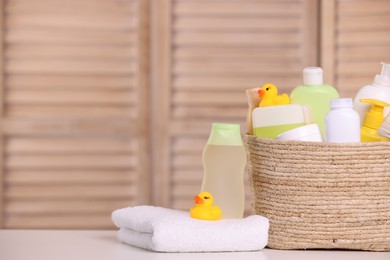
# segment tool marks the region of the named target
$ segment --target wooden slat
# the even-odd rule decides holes
[[[196,119],[189,121],[190,120],[177,121],[173,121],[171,124],[171,135],[178,136],[178,137],[183,136],[190,136],[188,137],[197,136],[203,136],[207,138],[210,132],[210,128],[212,123],[217,122],[224,122],[223,120],[219,121],[219,119],[217,116],[213,119],[209,119],[197,120]],[[241,128],[241,129],[245,129],[245,124],[243,119],[239,120],[232,120],[228,122],[231,123],[239,123]]]
[[[177,61],[174,65],[174,73],[177,74],[195,75],[200,73],[203,75],[214,74],[219,73],[225,75],[243,74],[244,75],[257,74],[261,72],[276,75],[280,74],[280,69],[282,65],[284,69],[284,75],[296,75],[300,70],[300,64],[294,62],[282,64],[281,62],[277,62],[273,63],[264,61],[260,61],[234,62],[229,63],[222,61],[217,61],[201,62]]]
[[[86,106],[74,105],[70,106],[46,105],[8,105],[5,112],[8,117],[23,119],[57,119],[61,118],[70,119],[115,119],[124,119],[126,118],[135,120],[137,116],[137,109],[131,104],[127,105],[114,106],[110,105],[90,105]]]
[[[6,80],[7,89],[61,89],[63,88],[71,90],[90,89],[127,89],[135,87],[135,77],[131,75],[127,76],[117,76],[87,75],[56,75],[39,74],[35,75],[7,75]]]
[[[302,5],[301,12],[302,10],[301,27],[300,25],[302,40],[301,38],[302,59],[302,63],[303,67],[307,67],[314,66],[318,64],[319,42],[319,36],[318,27],[320,23],[318,16],[319,10],[319,0],[303,0]]]
[[[39,28],[46,28],[51,29],[55,28],[62,29],[68,29],[72,28],[76,29],[97,30],[136,30],[136,17],[127,15],[118,15],[118,13],[114,13],[100,12],[102,13],[86,14],[67,14],[49,13],[44,15],[37,13],[32,14],[14,15],[8,15],[7,18],[6,27],[14,29]]]
[[[150,30],[151,10],[150,1],[139,1],[139,12],[140,14],[138,22],[139,29],[137,38],[139,43],[143,43],[138,46],[139,56],[137,67],[138,77],[138,95],[137,100],[139,100],[138,105],[138,117],[137,123],[138,127],[137,138],[138,172],[139,176],[137,184],[140,191],[137,198],[137,202],[140,204],[150,204],[152,199],[152,166],[151,164],[153,147],[151,146],[152,142],[150,133],[151,125],[150,121],[152,117],[150,114],[152,112],[150,98],[151,89],[150,87],[152,82],[150,77],[151,69],[151,43]]]
[[[82,136],[86,137],[97,136],[129,136],[135,134],[137,126],[132,122],[128,120],[118,120],[108,119],[103,121],[100,119],[67,120],[63,119],[57,120],[28,120],[6,119],[3,122],[3,133],[10,137],[21,136],[65,136],[63,135],[72,136]]]
[[[152,9],[152,13],[155,17],[153,27],[154,43],[156,47],[155,53],[155,57],[153,65],[153,79],[155,83],[152,90],[154,93],[153,97],[154,107],[152,113],[159,116],[154,117],[155,120],[153,128],[159,131],[152,131],[152,142],[155,155],[152,162],[156,170],[157,168],[159,173],[154,175],[153,183],[155,188],[153,194],[153,200],[156,205],[165,207],[169,207],[171,203],[170,199],[171,193],[170,151],[170,117],[171,95],[172,47],[173,40],[171,35],[172,29],[172,0],[161,0],[153,2]]]
[[[388,1],[386,0],[378,0],[374,1],[370,0],[358,1],[345,1],[341,0],[338,4],[338,8],[337,11],[345,17],[348,16],[363,16],[362,19],[364,19],[363,17],[371,15],[375,15],[388,14],[390,11],[390,6]]]
[[[16,201],[8,201],[5,211],[6,211],[6,214],[13,215],[34,215],[34,216],[43,214],[47,215],[76,214],[93,214],[102,215],[104,214],[109,215],[114,210],[118,208],[131,206],[131,200],[100,200],[96,201],[92,200],[81,200],[73,201],[75,200],[53,201],[48,200],[32,201],[18,200]]]
[[[337,73],[346,76],[346,75],[363,76],[370,76],[370,74],[373,78],[376,74],[380,72],[380,69],[377,67],[381,67],[379,62],[373,62],[367,61],[369,62],[362,61],[364,62],[347,62],[339,63],[337,67]]]
[[[228,15],[237,16],[260,15],[271,16],[279,15],[283,17],[290,16],[298,16],[300,6],[298,1],[279,2],[270,2],[248,1],[232,2],[214,1],[210,1],[198,0],[196,1],[177,1],[174,7],[174,13],[182,15],[211,15],[215,16]]]
[[[37,29],[16,29],[14,30],[9,30],[5,36],[5,42],[8,44],[53,44],[68,45],[72,44],[87,45],[108,45],[106,44],[115,45],[136,45],[135,34],[127,31],[100,31],[78,30],[73,30]]]
[[[238,46],[242,47],[247,46],[274,46],[295,47],[299,46],[300,41],[298,36],[296,32],[260,32],[256,33],[238,32],[186,32],[182,32],[178,31],[174,36],[175,45],[192,46],[218,46],[222,47],[227,46]]]
[[[220,106],[240,106],[242,107],[246,105],[245,101],[242,97],[243,95],[241,91],[229,92],[225,92],[221,91],[217,92],[209,92],[205,91],[200,92],[178,91],[173,94],[173,104],[190,106],[193,105],[197,105],[201,106],[206,105],[212,105],[217,107]]]
[[[299,17],[227,17],[219,17],[215,16],[211,17],[200,17],[182,16],[178,16],[175,20],[174,25],[174,29],[177,31],[186,30],[217,31],[252,31],[256,30],[269,31],[298,31],[300,27],[299,21]]]
[[[47,45],[39,44],[41,45],[19,44],[12,44],[7,46],[7,50],[5,54],[7,59],[48,59],[53,60],[57,59],[66,60],[75,60],[73,59],[82,60],[105,61],[127,61],[131,59],[136,59],[137,57],[136,49],[131,46],[101,46],[67,45]]]
[[[65,104],[70,105],[74,104],[83,105],[91,105],[95,104],[106,105],[124,105],[131,104],[135,102],[134,92],[130,91],[104,91],[100,90],[88,91],[71,91],[63,90],[47,91],[49,90],[42,91],[20,90],[9,90],[6,94],[5,101],[7,104],[40,105],[63,105]]]
[[[275,71],[269,72],[260,71],[256,74],[243,76],[227,75],[227,74],[219,76],[209,76],[205,77],[200,75],[184,75],[180,74],[173,78],[173,85],[176,90],[200,90],[205,91],[209,90],[216,91],[230,91],[240,89],[244,90],[249,88],[260,87],[266,83],[271,82],[278,86],[279,92],[288,91],[293,87],[299,85],[302,81],[302,77],[297,75],[283,75],[277,76]]]
[[[240,107],[217,107],[209,105],[207,106],[198,107],[182,106],[174,106],[172,113],[173,118],[178,119],[184,119],[189,117],[194,118],[215,118],[215,115],[219,115],[222,118],[226,118],[227,122],[231,118],[236,118],[234,119],[242,118],[248,109],[244,106]]]
[[[39,138],[15,137],[7,140],[4,147],[7,154],[15,154],[32,153],[36,154],[43,153],[48,153],[52,154],[61,153],[94,153],[98,154],[123,153],[135,153],[137,146],[137,140],[132,141],[128,139],[116,138],[103,139],[91,138],[71,138],[67,137],[59,138]]]
[[[364,16],[364,18],[358,16],[344,17],[343,16],[339,17],[338,22],[338,29],[340,32],[349,31],[373,31],[390,30],[390,15],[386,15]],[[364,22],[361,21],[364,20]]]
[[[76,199],[126,199],[134,197],[138,189],[133,185],[83,185],[79,184],[77,185],[37,185],[33,186],[29,185],[22,186],[18,185],[7,186],[5,193],[6,200],[29,200],[44,199],[50,198],[51,200]]]
[[[137,158],[128,154],[106,155],[99,155],[81,154],[71,153],[73,154],[57,155],[48,154],[42,155],[14,155],[12,154],[7,156],[7,160],[5,166],[7,170],[30,169],[55,169],[59,170],[64,169],[103,169],[107,170],[114,169],[132,169],[136,167],[137,163]]]
[[[81,1],[75,0],[69,0],[65,1],[61,0],[51,0],[29,1],[10,0],[7,3],[5,10],[7,14],[18,14],[22,15],[28,13],[49,14],[53,12],[63,14],[93,14],[105,12],[120,14],[136,14],[137,8],[137,1],[130,0],[128,1],[122,1],[119,3],[116,1],[107,1],[85,0]]]
[[[5,178],[6,185],[39,185],[46,184],[44,185],[75,184],[73,185],[81,184],[86,184],[90,185],[99,184],[103,185],[124,184],[129,184],[136,183],[137,179],[137,172],[134,170],[92,170],[74,170],[70,171],[60,170],[32,170],[12,170],[8,172]]]
[[[334,85],[336,79],[335,74],[335,67],[336,31],[336,14],[335,12],[336,0],[329,0],[327,1],[321,1],[321,32],[321,48],[320,52],[321,58],[320,57],[321,64],[320,64],[326,73],[324,73],[324,81],[329,84]]]
[[[338,59],[340,62],[347,61],[377,61],[381,60],[386,61],[390,60],[390,46],[350,46],[345,48],[341,47],[340,46],[337,50],[337,54]]]
[[[390,43],[390,34],[386,31],[359,31],[355,32],[345,32],[341,34],[338,34],[337,40],[337,44],[344,47],[344,46],[363,45],[370,45],[388,46]]]
[[[4,92],[6,88],[5,81],[5,76],[4,69],[5,63],[4,54],[5,52],[3,43],[5,38],[4,11],[5,6],[4,1],[0,0],[0,42],[3,44],[0,44],[0,120],[2,121],[4,117],[5,104],[4,99]],[[4,197],[4,177],[6,173],[4,167],[5,160],[3,151],[4,143],[3,124],[1,121],[0,126],[0,184],[0,229],[4,227],[5,223],[4,216],[4,206],[5,202]]]
[[[222,47],[202,46],[177,46],[174,50],[173,54],[175,60],[188,61],[202,61],[217,60],[221,61],[234,62],[238,60],[245,60],[249,59],[253,61],[256,60],[260,61],[263,60],[270,62],[280,61],[281,58],[285,61],[294,61],[296,62],[300,60],[300,57],[298,48],[286,48],[282,46],[280,47],[275,46],[271,47],[264,48],[257,46],[249,46],[244,48],[240,47],[232,47],[226,46]]]
[[[203,150],[207,142],[207,137],[177,137],[179,138],[174,138],[172,141],[172,153],[175,154],[183,154],[196,152],[197,153],[201,153]],[[211,127],[210,125],[210,129],[211,131]]]
[[[135,64],[132,62],[106,62],[70,60],[37,60],[17,59],[15,60],[9,60],[6,65],[5,70],[6,73],[35,74],[63,74],[81,75],[85,74],[114,75],[130,75],[135,73]]]
[[[195,154],[177,155],[173,156],[171,160],[172,160],[171,164],[172,169],[176,170],[177,169],[202,169],[202,153],[197,153],[199,154]]]
[[[175,183],[185,184],[196,183],[201,184],[203,179],[203,169],[175,169],[177,170],[173,171],[172,181]]]

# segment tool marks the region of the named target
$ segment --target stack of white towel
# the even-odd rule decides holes
[[[254,251],[262,249],[267,245],[268,237],[269,222],[267,218],[256,215],[249,216],[243,219],[230,219],[214,221],[207,221],[194,219],[189,216],[189,212],[151,206],[138,206],[115,210],[112,214],[112,220],[119,229],[118,234],[119,240],[125,243],[145,249],[162,252],[211,252],[234,251]]]

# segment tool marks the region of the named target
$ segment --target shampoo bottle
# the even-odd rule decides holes
[[[308,67],[303,70],[303,85],[298,86],[294,88],[290,95],[291,100],[291,104],[305,104],[309,105],[311,110],[314,122],[318,125],[320,129],[323,136],[324,136],[324,120],[326,115],[330,108],[330,100],[335,98],[339,98],[339,94],[337,90],[333,87],[329,85],[323,83],[323,72],[322,68],[316,67]]]
[[[219,206],[222,211],[222,219],[243,218],[245,202],[244,185],[244,179],[243,177],[247,161],[246,152],[242,140],[240,130],[240,125],[236,124],[224,124],[214,123],[207,143],[203,151],[202,157],[204,169],[204,176],[201,191],[206,191],[211,193],[214,198],[214,205]]]
[[[382,63],[382,67],[381,74],[376,75],[372,84],[362,87],[358,92],[354,100],[354,109],[358,112],[361,119],[361,124],[363,124],[366,115],[370,108],[370,104],[361,102],[360,99],[373,99],[388,103],[390,103],[390,64]],[[384,116],[388,115],[390,109],[386,108],[388,109],[384,109]]]
[[[389,141],[389,139],[385,137],[378,134],[378,130],[383,122],[384,120],[383,113],[384,107],[388,107],[389,105],[388,103],[382,102],[378,100],[370,99],[361,99],[360,102],[369,104],[373,104],[371,108],[367,113],[362,127],[361,128],[361,142],[372,142]]]
[[[351,98],[340,98],[338,99],[332,99],[330,103],[330,110],[327,114],[325,118],[325,133],[327,142],[360,142],[360,120],[359,116],[357,112],[353,110],[353,102]]]

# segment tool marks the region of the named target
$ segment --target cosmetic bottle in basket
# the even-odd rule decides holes
[[[353,100],[350,98],[340,98],[338,99],[332,99],[330,103],[330,110],[327,114],[325,118],[325,126],[326,142],[360,142],[360,118],[357,112],[353,110]]]
[[[323,83],[323,69],[319,67],[308,67],[303,70],[303,85],[298,86],[294,88],[290,95],[291,100],[291,104],[300,104],[309,105],[312,113],[314,121],[319,127],[323,136],[325,132],[324,129],[324,120],[327,113],[330,109],[330,100],[332,99],[339,98],[339,94],[337,90],[332,86]]]
[[[382,68],[381,73],[376,75],[374,79],[373,83],[372,83],[361,88],[356,95],[354,99],[354,108],[359,114],[361,122],[361,126],[362,126],[367,113],[371,108],[370,104],[362,102],[361,103],[361,99],[373,99],[387,103],[390,103],[390,63],[382,63]],[[383,116],[386,117],[390,113],[390,108],[388,107],[384,109]]]
[[[239,124],[228,124],[214,123],[207,143],[203,151],[202,159],[204,170],[204,176],[201,191],[206,191],[213,194],[215,204],[222,208],[222,219],[237,218],[243,218],[245,200],[243,175],[245,170],[247,158],[246,153],[241,136]]]

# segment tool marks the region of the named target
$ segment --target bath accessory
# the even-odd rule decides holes
[[[115,210],[112,214],[112,219],[116,226],[120,228],[118,232],[118,239],[123,242],[131,245],[150,250],[162,252],[211,252],[234,251],[254,251],[263,249],[266,245],[268,241],[268,233],[269,223],[268,219],[258,215],[254,215],[241,219],[232,219],[213,221],[209,221],[199,220],[191,218],[188,211],[183,211],[151,206],[138,206]]]

